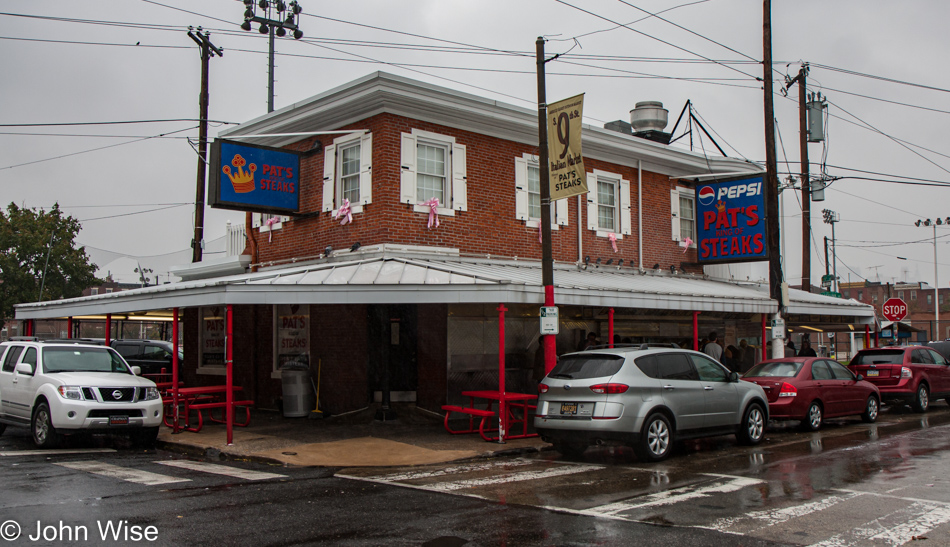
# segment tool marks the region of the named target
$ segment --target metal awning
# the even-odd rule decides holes
[[[342,304],[519,303],[541,305],[544,296],[540,261],[506,260],[439,254],[402,253],[387,250],[351,253],[306,264],[208,279],[194,280],[79,298],[16,305],[16,319],[41,319],[110,314],[211,305]],[[734,314],[774,314],[777,307],[764,284],[717,281],[697,276],[640,270],[628,267],[564,264],[556,264],[554,273],[555,295],[557,305],[710,312]],[[813,318],[815,322],[873,324],[874,310],[870,305],[791,290],[787,315]]]

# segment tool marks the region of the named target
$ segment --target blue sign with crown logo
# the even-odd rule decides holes
[[[216,138],[211,148],[209,191],[208,205],[215,208],[278,214],[297,213],[299,209],[299,154],[289,150],[254,145]]]

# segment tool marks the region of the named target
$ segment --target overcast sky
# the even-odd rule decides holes
[[[77,241],[119,281],[134,282],[137,262],[166,278],[169,265],[190,262],[197,156],[186,137],[196,141],[200,71],[198,48],[186,35],[187,26],[203,26],[226,54],[211,61],[210,108],[211,134],[267,113],[267,36],[240,30],[244,8],[240,0],[48,0],[44,2],[6,2],[0,10],[0,203],[49,208],[56,202],[84,225]],[[688,99],[729,155],[764,162],[762,67],[762,2],[749,0],[425,0],[301,0],[303,40],[277,39],[276,104],[278,109],[379,70],[530,108],[536,106],[535,37],[548,36],[548,54],[571,52],[548,64],[547,95],[551,101],[585,92],[585,123],[597,126],[624,118],[637,101],[660,100],[670,112],[670,127]],[[950,150],[944,130],[949,113],[950,74],[944,70],[950,3],[927,0],[801,0],[773,2],[772,26],[779,172],[799,171],[797,85],[783,99],[784,74],[795,75],[802,61],[810,63],[809,90],[828,96],[830,120],[826,144],[808,145],[814,174],[824,155],[829,175],[950,184]],[[824,202],[813,204],[812,283],[824,273],[823,238],[832,234],[820,215],[823,208],[837,210],[838,272],[843,281],[934,281],[934,229],[914,226],[916,219],[950,218],[949,188],[844,178],[831,184]],[[801,277],[801,209],[797,191],[783,194],[788,282],[798,284]],[[226,221],[242,225],[244,213],[206,209],[205,231],[210,251],[221,251]],[[940,283],[950,280],[950,227],[936,231]],[[718,154],[710,142],[696,137],[695,150]],[[141,123],[55,126],[55,123],[137,122]]]

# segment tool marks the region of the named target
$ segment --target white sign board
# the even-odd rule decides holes
[[[772,330],[772,339],[783,339],[786,337],[785,326],[785,320],[780,318],[772,320],[771,324]]]
[[[558,307],[540,307],[540,335],[557,335],[559,332],[559,324]]]

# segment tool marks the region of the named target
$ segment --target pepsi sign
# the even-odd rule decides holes
[[[762,175],[750,178],[735,179],[697,185],[696,191],[698,259],[700,263],[723,263],[767,260],[768,256],[765,234],[765,195]]]

